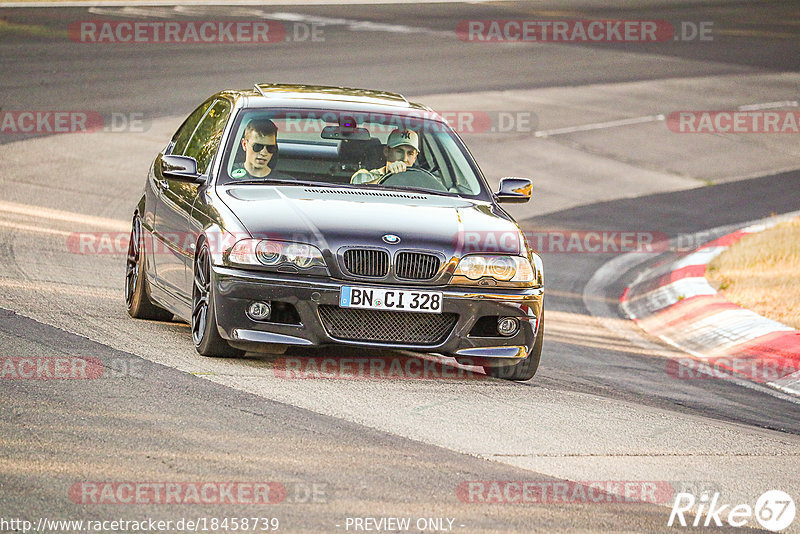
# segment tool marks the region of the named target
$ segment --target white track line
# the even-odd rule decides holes
[[[595,130],[629,125],[645,123],[665,120],[665,115],[661,114],[657,114],[626,119],[581,125],[570,127],[536,131],[535,134],[536,137],[546,137],[571,133]]]
[[[535,137],[546,137],[588,131],[631,125],[662,121],[666,120],[666,114],[661,114],[649,115],[618,120],[601,122],[547,130],[541,130],[534,133]],[[777,101],[773,102],[759,103],[738,106],[735,108],[739,111],[756,111],[789,107],[798,107],[800,104],[796,101]]]
[[[115,219],[99,217],[73,212],[51,209],[33,205],[15,203],[4,201],[0,201],[0,212],[10,213],[27,216],[35,218],[55,220],[73,223],[84,223],[96,227],[100,227],[105,229],[125,232],[130,230],[130,223]]]
[[[755,111],[769,109],[774,109],[786,107],[798,107],[798,101],[779,101],[777,102],[771,102],[759,104],[746,105],[740,106],[737,109],[741,111]]]

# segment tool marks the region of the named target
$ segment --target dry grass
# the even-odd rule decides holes
[[[800,219],[795,219],[766,231],[744,237],[709,264],[706,276],[714,287],[730,301],[794,328],[800,329]]]
[[[66,29],[33,24],[25,24],[8,22],[4,19],[0,18],[0,37],[7,35],[27,35],[65,39],[69,36]]]

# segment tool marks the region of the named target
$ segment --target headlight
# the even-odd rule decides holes
[[[317,259],[322,263],[322,257],[319,250],[309,245],[292,243],[285,247],[283,254],[288,261],[296,265],[300,268],[305,269],[312,267]]]
[[[535,273],[528,259],[518,256],[482,255],[468,255],[461,259],[455,271],[453,276],[462,276],[472,280],[478,280],[485,277],[490,277],[500,282],[532,283],[535,278]]]
[[[228,261],[235,264],[273,267],[277,268],[287,266],[293,266],[299,269],[308,270],[315,268],[325,268],[325,263],[319,249],[311,245],[300,243],[269,240],[247,239],[237,242],[230,250],[228,254]]]
[[[282,249],[282,245],[280,243],[272,241],[261,241],[256,244],[256,258],[265,265],[272,266],[277,265],[281,262],[283,257],[281,253]]]
[[[486,259],[481,256],[467,256],[460,261],[455,273],[457,275],[465,276],[468,278],[476,280],[486,275]]]

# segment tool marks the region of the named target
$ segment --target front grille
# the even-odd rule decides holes
[[[386,311],[379,310],[351,309],[328,305],[320,305],[319,310],[323,325],[331,337],[345,340],[413,345],[437,345],[444,341],[454,327],[458,318],[457,314],[449,313],[436,314],[430,313]]]
[[[383,250],[369,249],[347,249],[344,254],[344,268],[352,275],[367,277],[384,277],[388,274],[389,266],[389,256],[387,252]]]
[[[431,254],[412,252],[401,252],[397,254],[395,262],[395,273],[397,278],[415,280],[427,280],[434,277],[438,271],[442,261],[436,256]]]

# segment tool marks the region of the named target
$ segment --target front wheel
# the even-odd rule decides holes
[[[214,294],[211,282],[211,263],[208,245],[204,242],[196,257],[193,270],[194,274],[191,325],[192,338],[197,352],[202,355],[212,357],[238,357],[243,355],[244,351],[233,348],[220,336],[217,326],[214,305]]]
[[[542,351],[544,327],[544,315],[542,314],[535,342],[532,350],[527,357],[512,364],[504,365],[484,365],[483,367],[485,372],[492,377],[516,381],[525,381],[530,379],[536,374],[540,361]]]

